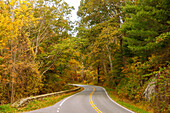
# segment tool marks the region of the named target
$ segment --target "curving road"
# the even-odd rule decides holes
[[[104,88],[96,86],[88,85],[78,85],[76,86],[84,87],[84,90],[76,94],[66,98],[67,99],[62,100],[54,105],[52,106],[40,109],[28,112],[26,113],[135,113],[123,107],[112,100],[110,98]]]

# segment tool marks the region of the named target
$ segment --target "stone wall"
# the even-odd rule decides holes
[[[31,97],[24,98],[19,100],[12,104],[12,108],[13,107],[17,108],[26,106],[30,101],[37,100],[42,100],[44,98],[52,96],[62,95],[63,94],[67,94],[67,93],[76,91],[80,89],[80,87],[75,87],[77,88],[69,90],[57,92],[45,94],[40,95]]]

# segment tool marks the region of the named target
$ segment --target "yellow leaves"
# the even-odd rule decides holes
[[[14,6],[17,0],[11,0],[11,2],[9,4],[12,6]]]
[[[85,85],[87,82],[86,80],[83,81]]]
[[[80,62],[74,59],[70,59],[69,62],[72,68],[75,68],[80,67]]]
[[[21,7],[23,11],[26,11],[28,7],[26,5],[22,5],[22,7]]]
[[[23,17],[23,15],[19,15],[19,17],[17,18],[22,19]]]
[[[14,39],[20,36],[20,31],[23,26],[26,30],[30,25],[34,26],[33,25],[37,24],[40,19],[36,19],[34,16],[34,13],[31,7],[29,7],[30,5],[31,4],[26,2],[28,1],[15,0],[11,0],[9,4],[6,4],[2,1],[0,1],[0,7],[4,7],[0,10],[2,13],[0,13],[0,29],[1,27],[0,37],[1,43],[0,41],[0,46],[4,46],[7,41],[7,40]],[[25,34],[27,34],[26,31]],[[26,37],[28,36],[26,35],[25,35]]]
[[[76,57],[77,56],[80,56],[80,53],[79,52],[75,52]]]
[[[21,1],[25,4],[27,4],[27,1]]]
[[[0,7],[3,3],[3,1],[0,1]]]
[[[19,0],[19,4],[21,4],[21,0]]]
[[[119,33],[118,28],[111,26],[106,26],[108,27],[104,27],[100,35],[100,38],[104,40],[108,40],[109,38],[110,41],[116,43],[114,44],[119,44],[119,37],[120,31]]]

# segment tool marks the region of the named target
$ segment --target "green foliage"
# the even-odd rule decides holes
[[[123,98],[121,97],[117,97],[116,93],[115,95],[115,90],[107,87],[104,87],[108,93],[111,98],[118,103],[123,106],[137,113],[148,113],[148,112],[142,109],[138,106],[136,106],[133,104],[132,103],[123,101]]]
[[[126,56],[128,56],[128,63],[125,69],[122,70],[122,73],[124,73],[125,77],[120,83],[117,88],[118,91],[120,95],[128,97],[128,98],[136,101],[137,102],[141,101],[143,99],[142,95],[148,83],[158,74],[162,73],[160,70],[161,67],[167,67],[166,62],[169,61],[169,44],[170,40],[169,31],[169,7],[169,1],[167,0],[139,0],[139,1],[135,3],[129,2],[123,7],[123,10],[127,16],[125,20],[125,22],[122,26],[121,30],[124,35],[124,39],[126,46],[125,50],[131,50],[126,53]],[[152,100],[152,102],[159,106],[159,110],[155,108],[155,112],[167,112],[167,106],[166,99],[164,98],[160,98],[156,100]],[[167,79],[162,79],[167,75],[164,75],[163,78],[160,78],[161,84],[166,84]],[[161,97],[162,91],[161,90],[157,91],[157,92],[159,96],[155,96],[157,97]],[[163,103],[159,102],[161,101],[165,101]],[[159,81],[155,82],[159,84]],[[161,86],[165,88],[167,86]],[[165,94],[168,92],[163,92]],[[155,103],[159,103],[159,105],[157,104]],[[131,54],[132,52],[132,55],[128,55]]]
[[[8,103],[27,96],[50,92],[62,90],[64,85],[68,83],[75,82],[102,84],[116,89],[119,95],[119,96],[128,98],[137,102],[144,100],[142,95],[147,85],[155,76],[157,74],[164,73],[160,76],[160,80],[156,81],[158,86],[166,87],[164,84],[168,81],[166,77],[169,68],[168,65],[170,53],[169,10],[170,0],[141,0],[122,2],[122,0],[81,0],[79,9],[77,14],[80,18],[77,29],[78,31],[77,37],[73,37],[69,34],[72,29],[72,22],[68,19],[70,13],[73,8],[61,0],[51,0],[23,1],[15,0],[13,1],[0,1],[0,28],[2,28],[0,34],[0,104]],[[156,109],[156,111],[163,112],[168,110],[167,106],[166,99],[162,97],[162,93],[166,93],[161,89],[156,92],[162,98],[157,98],[153,102],[156,106],[160,103],[160,111]]]
[[[5,105],[1,105],[0,108],[0,112],[3,113],[8,113],[6,112],[10,113],[14,113],[18,110],[15,108],[13,108],[9,105],[11,104],[7,104]]]
[[[168,112],[169,103],[168,96],[169,94],[168,89],[168,85],[170,80],[169,76],[170,72],[169,71],[170,65],[165,66],[167,67],[161,68],[160,67],[159,72],[156,77],[156,85],[155,83],[156,87],[156,91],[154,96],[156,97],[154,98],[153,99],[153,103],[154,101],[153,105],[155,109],[155,112]]]
[[[123,4],[120,1],[116,0],[106,0],[108,1],[104,0],[81,0],[79,9],[77,13],[77,15],[81,17],[82,18],[81,22],[82,21],[89,24],[89,26],[101,23],[106,21],[113,17],[117,18],[118,19],[121,14],[120,11],[121,13],[121,8],[119,6]]]
[[[169,40],[169,35],[168,37],[169,31],[169,24],[167,24],[169,20],[168,17],[168,11],[169,13],[167,6],[168,8],[169,1],[165,0],[156,0],[158,1],[144,0],[146,1],[139,0],[139,3],[132,5],[133,4],[129,4],[124,7],[123,8],[126,14],[130,15],[127,19],[126,17],[126,21],[122,26],[122,33],[123,31],[126,35],[126,37],[124,39],[128,42],[128,46],[136,55],[145,56],[150,55],[151,51],[155,51],[156,50],[155,48],[161,47],[161,46],[163,42],[161,43],[161,38],[162,40],[163,36],[167,43]],[[160,42],[160,43],[158,42],[159,38],[157,37],[161,37]],[[164,44],[164,45],[168,46],[165,44]]]

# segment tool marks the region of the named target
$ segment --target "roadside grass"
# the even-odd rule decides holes
[[[29,102],[27,106],[20,108],[16,109],[18,108],[14,108],[9,105],[11,104],[1,105],[0,108],[0,113],[18,113],[23,112],[30,111],[38,109],[43,108],[54,105],[54,104],[67,97],[79,92],[83,90],[83,88],[81,88],[81,89],[75,92],[72,92],[65,94],[57,96],[55,96],[47,97],[41,100],[36,100]]]
[[[114,89],[113,89],[106,87],[103,86],[106,90],[108,94],[114,101],[128,109],[133,111],[137,113],[153,113],[153,110],[152,109],[148,111],[146,110],[148,106],[147,103],[141,103],[135,104],[132,102],[124,98],[120,98],[115,92]]]
[[[18,110],[15,108],[13,108],[9,105],[11,104],[4,104],[6,105],[1,105],[0,108],[0,113],[14,113]]]

